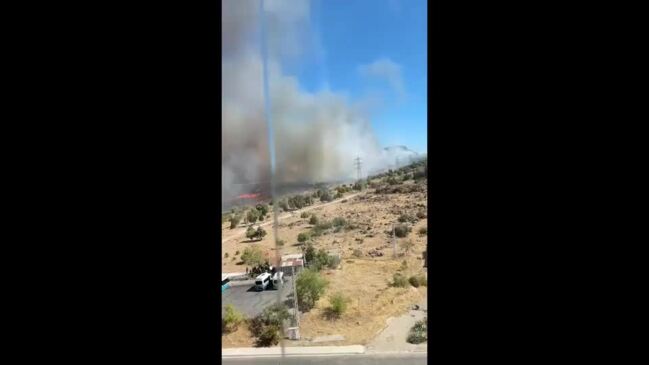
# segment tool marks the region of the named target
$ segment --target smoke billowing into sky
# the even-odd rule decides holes
[[[275,136],[277,183],[319,182],[356,176],[353,159],[358,156],[362,158],[364,172],[382,166],[381,151],[365,113],[343,95],[328,91],[308,92],[300,88],[298,79],[284,72],[281,65],[288,60],[294,62],[313,50],[312,31],[310,24],[310,2],[306,0],[264,0],[266,15],[270,104]],[[250,183],[270,181],[270,160],[268,146],[268,133],[264,115],[263,84],[260,29],[261,22],[259,0],[224,0],[222,7],[223,30],[222,39],[222,197],[226,199],[249,191]]]

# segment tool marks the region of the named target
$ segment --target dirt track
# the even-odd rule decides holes
[[[287,218],[293,217],[296,213],[300,213],[334,204],[346,199],[350,199],[361,193],[354,193],[339,199],[334,200],[323,204],[312,205],[301,209],[289,212],[278,216],[278,221],[283,220]],[[244,235],[246,231],[247,227],[243,227],[230,231],[226,238],[222,238],[222,244],[232,239],[240,237]],[[273,222],[272,218],[268,221],[257,225],[262,227],[267,226],[272,224]]]

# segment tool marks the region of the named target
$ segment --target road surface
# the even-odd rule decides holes
[[[237,309],[250,318],[254,317],[261,313],[267,307],[278,302],[278,295],[281,295],[281,301],[287,300],[292,292],[292,276],[284,276],[284,283],[280,292],[274,289],[267,289],[259,292],[254,289],[254,280],[246,281],[247,285],[241,285],[238,283],[233,284],[233,286],[225,290],[222,294],[222,314],[223,316],[226,304],[231,304]]]
[[[309,364],[326,365],[330,364],[335,365],[402,365],[406,364],[411,365],[422,365],[427,364],[427,353],[408,353],[404,354],[376,354],[368,355],[314,356],[286,357],[262,358],[258,357],[250,358],[222,359],[222,364],[233,365],[294,365]]]
[[[344,197],[327,203],[316,205],[309,206],[301,209],[292,211],[278,216],[278,221],[291,217],[295,214],[304,212],[337,203],[343,200],[352,198],[361,193],[358,192]],[[247,227],[238,228],[230,233],[227,238],[222,239],[222,244],[232,239],[245,235]],[[267,221],[257,225],[262,227],[270,225],[273,223],[273,218],[271,214],[271,218]]]

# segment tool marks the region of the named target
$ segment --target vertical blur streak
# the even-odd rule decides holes
[[[275,175],[276,167],[275,152],[274,135],[270,104],[268,78],[267,50],[266,27],[266,19],[264,7],[264,0],[259,0],[260,6],[260,13],[261,25],[260,29],[261,35],[261,48],[262,64],[263,86],[264,114],[267,126],[268,144],[270,160],[271,196],[273,203],[273,231],[275,242],[276,261],[281,266],[280,252],[278,245],[278,214],[276,194],[276,179]],[[282,335],[280,339],[282,357],[285,357],[285,346],[284,337],[285,329],[282,323]],[[280,283],[280,287],[277,291],[277,302],[281,305],[281,294],[283,291],[283,283]],[[280,267],[276,267],[277,273]]]

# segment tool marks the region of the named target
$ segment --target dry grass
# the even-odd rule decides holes
[[[410,305],[422,299],[426,294],[425,288],[393,288],[388,286],[388,281],[401,265],[396,261],[381,261],[355,260],[354,263],[346,263],[341,270],[323,271],[324,275],[330,282],[327,292],[319,301],[314,309],[304,314],[301,320],[301,335],[306,338],[313,338],[320,336],[339,334],[345,336],[345,341],[336,341],[338,345],[366,344],[384,327],[388,318],[406,313]],[[337,290],[341,292],[351,300],[347,310],[339,320],[326,320],[323,312],[329,305],[329,295]]]
[[[321,272],[330,282],[329,287],[314,309],[302,315],[300,331],[303,339],[338,334],[345,336],[345,340],[332,343],[317,343],[323,345],[367,344],[386,324],[386,319],[405,313],[412,304],[416,303],[425,297],[427,288],[393,288],[388,286],[388,282],[406,259],[408,267],[402,273],[407,276],[424,273],[422,254],[426,249],[427,237],[417,235],[419,228],[429,226],[426,218],[420,220],[412,226],[412,231],[406,238],[397,240],[398,253],[402,254],[399,244],[403,239],[410,239],[415,244],[409,255],[393,258],[391,240],[385,233],[404,211],[414,215],[419,209],[425,209],[427,191],[417,193],[376,195],[371,191],[366,191],[350,199],[345,203],[338,203],[316,208],[308,212],[316,214],[320,219],[330,220],[336,217],[343,217],[348,221],[358,225],[360,229],[331,233],[315,238],[314,244],[315,248],[335,249],[342,253],[341,269]],[[266,250],[269,256],[301,252],[300,246],[296,246],[298,233],[309,230],[308,218],[301,218],[298,210],[291,217],[281,220],[278,229],[279,238],[286,242],[279,252],[275,251],[273,230],[270,225],[263,228],[269,233],[260,243],[246,243],[244,237],[231,240],[223,244],[223,251],[229,253],[222,271],[245,271],[245,266],[237,266],[231,258],[236,250],[242,252],[248,245],[256,245]],[[351,299],[345,314],[339,320],[326,320],[323,312],[329,305],[329,295],[339,291]],[[247,329],[240,327],[238,331],[223,337],[223,347],[241,347],[252,346],[254,340]],[[385,253],[383,257],[371,258],[366,254],[373,249],[379,249]],[[306,341],[294,342],[286,341],[286,346],[313,345]],[[352,256],[354,248],[362,250],[364,256],[357,258]],[[226,224],[223,232],[226,237],[233,233]],[[356,239],[363,239],[362,244]]]
[[[249,331],[247,323],[242,323],[235,332],[222,336],[221,340],[222,344],[222,348],[252,347],[254,347],[255,343],[255,339],[250,331]]]

